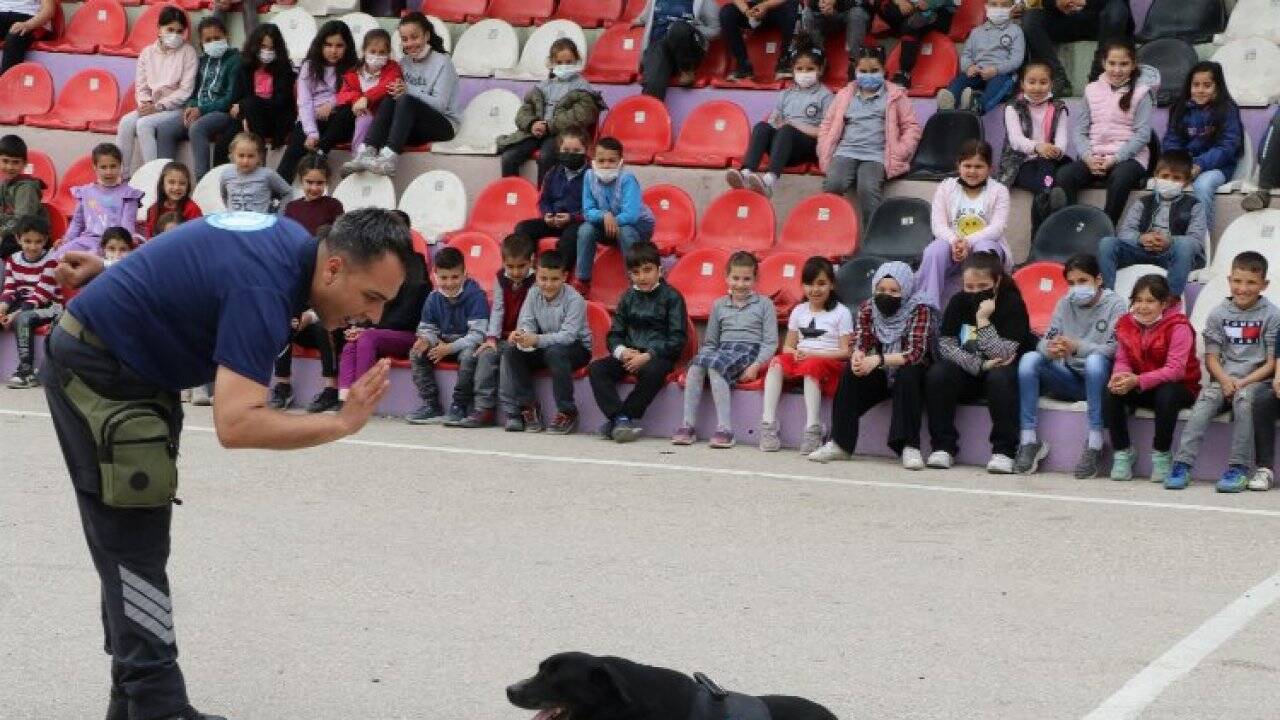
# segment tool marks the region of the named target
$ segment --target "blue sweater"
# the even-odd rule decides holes
[[[1183,127],[1180,131],[1171,123],[1162,140],[1162,150],[1185,150],[1191,154],[1194,162],[1202,171],[1221,170],[1229,181],[1234,174],[1242,149],[1243,133],[1239,109],[1232,103],[1225,115],[1223,125],[1211,139],[1208,135],[1213,131],[1211,110],[1188,101],[1183,118]]]
[[[585,174],[582,203],[583,211],[586,221],[595,224],[603,223],[604,212],[612,212],[619,226],[639,225],[647,221],[651,226],[654,222],[654,216],[643,202],[641,186],[635,175],[625,170],[621,172],[617,180],[607,185],[603,184],[596,180],[594,170],[588,170]]]
[[[489,307],[485,293],[479,284],[469,278],[464,283],[461,293],[455,298],[449,299],[438,290],[431,292],[424,304],[417,335],[431,342],[446,342],[454,344],[455,353],[483,342],[489,319]]]
[[[568,213],[574,222],[581,222],[583,218],[583,186],[586,170],[579,172],[576,176],[570,177],[567,170],[562,165],[556,165],[544,177],[539,206],[542,214]]]

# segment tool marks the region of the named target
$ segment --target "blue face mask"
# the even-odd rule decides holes
[[[1091,285],[1072,285],[1068,292],[1068,295],[1071,303],[1079,307],[1084,307],[1094,300],[1098,292],[1097,288]]]
[[[884,83],[884,73],[873,73],[855,72],[856,83],[861,90],[870,91],[874,91],[880,89]]]

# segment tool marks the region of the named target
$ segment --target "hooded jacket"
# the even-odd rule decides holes
[[[901,176],[909,170],[911,161],[920,140],[922,131],[905,89],[887,81],[884,87],[888,94],[887,98],[885,124],[885,155],[884,162],[886,179]],[[820,127],[817,144],[817,152],[820,168],[826,171],[839,146],[845,130],[845,114],[857,89],[855,83],[850,83],[838,93],[829,106]]]
[[[620,299],[607,336],[608,352],[616,355],[620,348],[627,347],[647,352],[674,362],[678,360],[687,340],[686,328],[687,318],[684,297],[664,280],[660,280],[654,289],[644,292],[633,287],[627,290]]]

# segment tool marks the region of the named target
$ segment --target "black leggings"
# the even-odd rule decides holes
[[[1106,192],[1105,211],[1115,225],[1119,225],[1130,192],[1140,186],[1147,176],[1147,169],[1135,159],[1130,159],[1115,164],[1107,174],[1101,178],[1093,174],[1082,160],[1073,161],[1059,169],[1056,175],[1056,184],[1064,190],[1067,196],[1068,204],[1076,204],[1079,190],[1090,185],[1096,181],[1105,180]]]
[[[4,42],[2,60],[0,60],[0,75],[23,61],[28,50],[36,39],[32,32],[21,35],[10,32],[11,25],[29,20],[34,16],[20,13],[7,12],[0,14],[0,35]]]
[[[288,97],[282,98],[281,102],[263,99],[250,92],[239,99],[240,119],[248,124],[249,130],[263,138],[272,147],[279,147],[284,145],[296,123],[296,104]]]
[[[958,453],[959,435],[955,425],[956,408],[960,402],[982,398],[986,400],[992,423],[990,439],[993,454],[1002,454],[1011,457],[1015,454],[1019,437],[1017,362],[988,370],[975,377],[950,361],[942,359],[929,369],[926,382],[926,402],[932,449],[946,451],[954,456]]]
[[[1128,430],[1128,416],[1131,410],[1141,407],[1155,410],[1155,426],[1152,450],[1159,452],[1167,452],[1171,449],[1175,425],[1180,411],[1191,406],[1195,399],[1190,390],[1180,382],[1170,382],[1158,386],[1152,390],[1133,392],[1120,396],[1108,392],[1105,397],[1105,410],[1114,451],[1130,449],[1131,442]]]
[[[881,8],[881,17],[901,39],[900,72],[909,75],[914,68],[921,48],[921,38],[930,32],[936,30],[943,32],[949,31],[951,23],[951,12],[939,9],[935,11],[933,19],[927,22],[920,12],[904,15],[895,2],[885,2]]]
[[[831,418],[831,439],[847,453],[855,452],[859,432],[860,418],[869,410],[884,400],[892,398],[892,411],[887,444],[898,455],[904,447],[920,448],[920,432],[924,407],[923,391],[926,372],[925,366],[917,364],[904,366],[896,370],[892,387],[884,370],[878,369],[865,376],[858,377],[846,366],[833,399]]]
[[[322,367],[322,378],[333,378],[337,377],[336,356],[337,347],[341,334],[337,332],[329,333],[320,323],[314,323],[292,334],[291,341],[276,359],[275,374],[279,378],[290,378],[292,365],[292,345],[297,344],[301,346],[319,351]]]
[[[566,271],[571,272],[575,267],[577,251],[577,235],[581,223],[571,221],[562,229],[555,228],[546,223],[544,219],[537,218],[522,221],[515,226],[514,233],[526,236],[536,240],[545,237],[558,237],[556,249],[567,262]]]
[[[545,175],[556,162],[559,145],[558,137],[549,132],[544,138],[530,137],[507,147],[501,151],[501,171],[503,177],[519,176],[521,166],[532,157],[535,152],[540,149],[541,153],[537,161],[537,184],[540,186]]]
[[[1037,157],[1022,163],[1013,182],[1013,187],[1027,190],[1034,193],[1031,216],[1032,220],[1032,235],[1050,212],[1048,192],[1056,183],[1056,172],[1071,162],[1065,158],[1054,160]]]
[[[788,124],[777,128],[767,122],[760,122],[754,126],[749,144],[743,160],[743,169],[757,171],[764,153],[768,152],[769,158],[768,171],[777,176],[782,174],[786,167],[797,164],[817,161],[816,149],[817,140]]]
[[[380,104],[365,141],[367,147],[375,149],[386,148],[398,154],[408,145],[452,140],[455,135],[454,127],[443,114],[413,96],[404,95],[399,98],[386,97]]]

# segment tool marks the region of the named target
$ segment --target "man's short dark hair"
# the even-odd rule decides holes
[[[412,242],[408,227],[392,211],[379,208],[362,208],[342,215],[334,222],[330,231],[323,241],[329,252],[343,255],[359,266],[373,262],[387,253],[393,253],[405,266],[412,250]]]
[[[50,222],[40,215],[24,215],[17,218],[13,231],[14,236],[19,238],[28,233],[35,232],[49,239],[51,232]]]
[[[28,156],[28,149],[24,139],[17,135],[10,134],[0,137],[0,156],[18,158],[26,162]]]
[[[635,270],[646,264],[660,265],[660,253],[657,247],[653,242],[643,241],[632,245],[626,254],[626,266],[628,270]]]
[[[1172,172],[1187,178],[1191,177],[1194,164],[1193,156],[1185,150],[1166,150],[1161,153],[1157,163],[1157,171],[1161,166]]]
[[[1261,254],[1255,251],[1245,251],[1236,255],[1232,262],[1231,267],[1232,270],[1240,270],[1258,274],[1265,279],[1269,268],[1267,259]]]
[[[412,227],[411,217],[405,212],[399,209],[392,209],[391,211],[395,216],[401,220],[406,227]]]
[[[556,250],[549,250],[538,255],[538,267],[542,269],[553,270],[565,270],[567,265],[566,259],[563,254]]]
[[[452,270],[461,269],[465,270],[465,256],[461,251],[454,247],[445,247],[436,254],[433,264],[437,270]]]
[[[536,253],[537,245],[533,238],[523,234],[513,233],[505,237],[501,244],[501,256],[504,260],[531,260]]]

